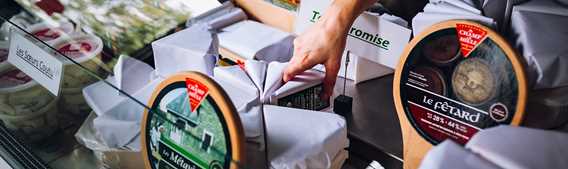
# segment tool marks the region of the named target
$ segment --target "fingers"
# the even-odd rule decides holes
[[[295,51],[295,54],[288,66],[284,72],[283,77],[283,82],[287,82],[292,79],[298,74],[302,73],[306,70],[310,69],[316,65],[317,63],[310,59],[309,52],[305,52],[297,53]]]
[[[332,96],[334,88],[336,81],[337,76],[339,69],[339,64],[326,64],[325,67],[325,75],[323,83],[324,92],[321,94],[321,99],[325,101],[329,101],[330,97]]]

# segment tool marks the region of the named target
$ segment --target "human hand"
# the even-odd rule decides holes
[[[294,78],[294,76],[314,67],[316,64],[323,64],[325,67],[325,77],[323,81],[324,89],[320,99],[328,101],[330,96],[332,95],[338,72],[340,67],[340,63],[343,51],[345,47],[346,37],[345,32],[340,30],[334,20],[322,17],[322,18],[307,30],[297,37],[294,41],[294,54],[289,65],[284,72],[283,81],[287,82]]]
[[[328,101],[333,92],[334,87],[340,66],[341,57],[345,47],[347,36],[347,32],[353,23],[356,17],[364,11],[368,7],[377,1],[375,0],[360,0],[356,1],[346,0],[335,0],[326,11],[324,15],[313,25],[297,37],[294,41],[294,53],[289,65],[284,72],[283,81],[287,82],[294,78],[294,76],[314,67],[316,64],[324,64],[326,73],[323,83],[324,90],[321,96],[322,100]]]

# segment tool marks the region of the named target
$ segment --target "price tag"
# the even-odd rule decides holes
[[[23,36],[16,32],[11,33],[10,48],[8,56],[8,62],[12,64],[26,74],[31,77],[36,81],[47,89],[56,96],[58,95],[63,73],[63,63],[58,59],[41,48]]]

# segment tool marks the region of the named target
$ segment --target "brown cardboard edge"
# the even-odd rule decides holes
[[[405,169],[412,168],[418,168],[424,155],[432,148],[432,145],[418,134],[416,130],[412,127],[407,118],[400,100],[400,84],[402,69],[411,51],[416,45],[421,40],[430,34],[438,30],[455,27],[457,23],[462,23],[477,26],[487,31],[487,37],[495,41],[499,47],[503,49],[507,57],[511,62],[519,83],[519,95],[517,99],[517,104],[516,111],[511,124],[516,126],[521,124],[524,114],[524,110],[526,105],[527,95],[527,84],[525,71],[523,66],[523,62],[510,45],[497,33],[493,30],[485,26],[472,21],[460,20],[451,20],[436,24],[428,28],[412,39],[410,43],[405,48],[402,54],[395,70],[395,75],[393,81],[393,94],[395,105],[401,128],[403,140],[403,155],[404,163],[403,165]]]
[[[151,107],[158,94],[167,86],[173,83],[181,81],[185,82],[185,78],[192,78],[202,83],[209,88],[209,94],[217,104],[223,115],[226,121],[229,132],[230,141],[231,145],[232,159],[230,166],[230,169],[239,169],[238,165],[233,164],[233,160],[239,162],[239,166],[243,166],[245,161],[245,139],[244,130],[236,109],[223,89],[216,83],[204,74],[197,72],[182,72],[180,73],[176,73],[160,83],[153,92],[151,97],[147,105]],[[142,152],[141,150],[145,168],[150,169],[150,163],[147,156],[148,152],[146,144],[147,144],[146,139],[147,136],[145,132],[149,109],[145,109],[141,128]]]
[[[294,24],[296,18],[295,13],[282,8],[278,7],[263,0],[232,0],[236,5],[244,10],[247,15],[252,19],[279,29],[286,32],[293,32]]]

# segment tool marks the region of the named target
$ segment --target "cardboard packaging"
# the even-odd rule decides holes
[[[392,73],[398,62],[400,55],[410,38],[411,33],[410,29],[406,28],[406,22],[399,18],[391,15],[380,16],[377,14],[366,12],[358,17],[349,31],[345,50],[349,50],[353,56],[351,56],[351,62],[347,69],[348,74],[346,78],[353,80],[357,83]],[[331,0],[318,0],[316,1],[302,1],[295,24],[294,32],[299,35],[306,30],[320,18],[331,3]],[[338,75],[342,77],[344,73],[345,51],[342,61],[342,68]],[[320,66],[317,70],[323,70]],[[378,64],[372,64],[373,62]]]

